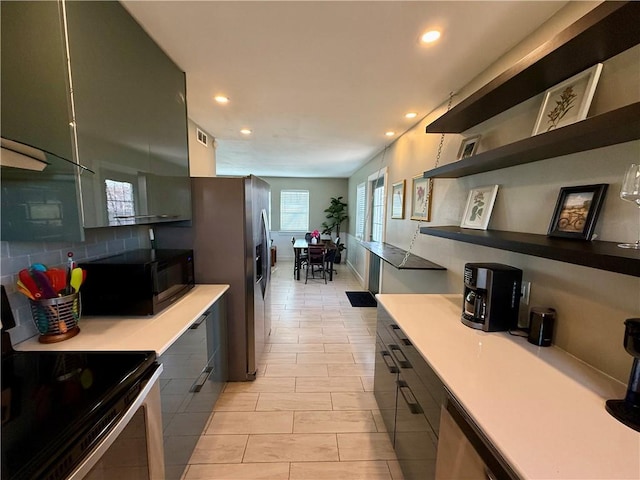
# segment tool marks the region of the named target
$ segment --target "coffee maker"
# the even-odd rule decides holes
[[[472,328],[488,331],[504,331],[517,327],[522,278],[522,270],[506,265],[495,263],[466,263],[464,270],[464,291],[462,313],[462,323]]]
[[[617,419],[624,424],[633,429],[640,432],[640,318],[630,318],[625,321],[625,331],[624,346],[626,351],[634,357],[627,390],[625,398],[620,400],[616,399],[606,401],[606,410]]]

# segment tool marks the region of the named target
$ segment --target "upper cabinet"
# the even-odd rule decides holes
[[[185,75],[154,42],[118,2],[66,2],[66,9],[79,159],[86,166],[97,173],[93,176],[81,176],[81,187],[85,227],[93,227],[191,219],[191,210],[188,156]]]
[[[3,2],[2,7],[2,137],[32,146],[58,157],[84,165],[65,173],[62,190],[73,192],[76,197],[72,206],[67,199],[63,222],[73,234],[62,238],[47,235],[35,237],[5,230],[4,214],[16,220],[34,208],[24,204],[24,195],[5,201],[4,194],[12,177],[19,177],[22,185],[46,185],[40,192],[39,203],[53,202],[51,195],[41,193],[61,176],[53,171],[44,183],[40,179],[51,167],[39,173],[3,168],[2,240],[82,240],[84,228],[151,223],[191,219],[191,210],[188,155],[185,75],[153,41],[118,2]]]

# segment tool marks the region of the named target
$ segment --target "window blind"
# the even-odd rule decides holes
[[[309,228],[309,191],[303,190],[282,190],[280,200],[280,231],[296,231],[307,232]]]

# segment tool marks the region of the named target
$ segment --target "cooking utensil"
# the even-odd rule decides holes
[[[63,269],[55,268],[50,268],[45,273],[49,279],[51,285],[55,291],[59,294],[63,293],[66,287],[66,273]]]
[[[35,281],[32,277],[27,269],[21,269],[18,275],[20,280],[24,286],[32,295],[36,299],[43,297]]]
[[[81,268],[74,268],[71,273],[71,279],[70,284],[74,291],[78,292],[81,285],[83,281],[83,272]]]
[[[71,283],[71,273],[74,267],[75,267],[75,263],[73,260],[73,252],[68,252],[67,255],[68,257],[67,262],[66,279],[66,283],[65,294],[71,294],[72,292]]]
[[[34,270],[31,271],[31,275],[35,281],[39,290],[41,293],[43,298],[54,298],[58,296],[56,291],[52,287],[48,277],[47,276],[44,271]]]
[[[17,283],[18,291],[19,291],[30,299],[35,301],[35,298],[31,293],[24,285],[19,279]]]

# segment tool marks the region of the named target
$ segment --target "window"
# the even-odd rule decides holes
[[[365,206],[366,198],[366,186],[364,182],[357,186],[356,216],[356,237],[360,240],[364,240],[364,230],[366,210],[366,204]]]
[[[116,217],[129,217],[132,221],[135,214],[135,208],[133,192],[133,184],[128,182],[124,182],[106,179],[105,184],[107,203],[107,207],[108,219],[110,224],[122,223],[122,219]]]
[[[371,240],[375,242],[381,242],[383,239],[384,207],[384,200],[385,193],[384,182],[384,178],[380,177],[377,181],[372,182],[373,194],[371,233]]]
[[[280,217],[280,231],[308,232],[309,228],[309,191],[305,190],[281,190]]]

